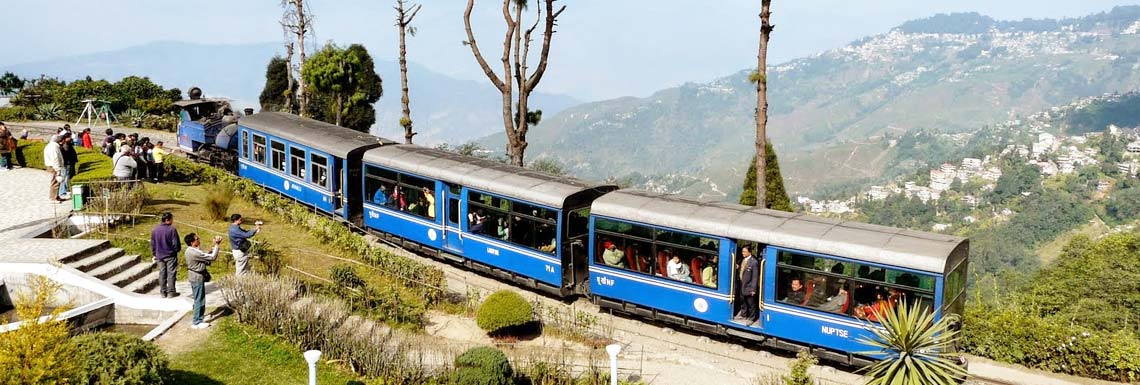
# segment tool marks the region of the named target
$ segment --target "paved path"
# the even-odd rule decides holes
[[[47,198],[50,181],[50,174],[42,170],[18,167],[9,171],[0,171],[0,218],[0,241],[26,236],[28,231],[50,223],[55,220],[67,216],[71,208],[70,202],[57,204],[52,202]]]

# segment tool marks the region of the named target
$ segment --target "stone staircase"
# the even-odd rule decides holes
[[[123,289],[127,291],[143,294],[150,294],[158,291],[158,269],[148,260],[144,261],[139,255],[127,255],[123,249],[111,247],[109,242],[104,241],[93,247],[61,258],[59,262]]]

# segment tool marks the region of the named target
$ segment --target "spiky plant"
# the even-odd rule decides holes
[[[861,353],[875,357],[881,357],[882,360],[864,369],[868,378],[867,385],[947,385],[959,383],[966,375],[965,369],[957,365],[953,359],[952,347],[960,338],[958,331],[951,327],[958,316],[950,314],[935,322],[933,312],[925,310],[916,303],[909,306],[895,306],[877,315],[881,327],[867,326],[873,334],[873,338],[861,337],[859,342],[878,349]]]

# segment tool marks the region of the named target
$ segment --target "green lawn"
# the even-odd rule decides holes
[[[209,329],[210,335],[204,344],[192,350],[170,357],[175,384],[186,385],[210,385],[231,384],[252,385],[307,384],[308,370],[300,350],[279,338],[263,334],[250,327],[239,324],[226,317]],[[318,365],[318,383],[324,385],[339,385],[359,382],[360,378],[340,368],[328,365],[322,360]]]
[[[76,148],[78,157],[77,174],[71,180],[72,184],[100,180],[107,180],[112,178],[112,160],[95,150],[91,150],[81,147]],[[19,141],[18,149],[24,158],[27,166],[33,168],[44,169],[43,152],[46,142],[40,141]]]

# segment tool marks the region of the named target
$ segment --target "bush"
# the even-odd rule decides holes
[[[352,289],[363,287],[365,284],[364,280],[358,275],[354,267],[347,264],[341,263],[330,267],[329,272],[330,278],[337,286],[347,288],[354,288]]]
[[[0,384],[53,384],[66,383],[76,372],[74,345],[69,342],[69,324],[58,317],[67,307],[54,302],[53,299],[61,289],[60,285],[44,276],[36,275],[28,275],[28,290],[19,292],[15,301],[17,318],[26,320],[19,329],[0,334]],[[44,320],[39,316],[50,313],[49,317]]]
[[[508,328],[522,326],[533,320],[533,312],[532,305],[517,293],[509,290],[499,290],[488,297],[478,310],[476,320],[479,327],[489,333],[496,333]]]
[[[34,113],[32,110],[26,107],[18,106],[8,106],[10,107],[0,108],[0,121],[8,122],[13,121],[22,121],[31,119]]]
[[[80,367],[79,373],[76,378],[77,384],[120,385],[135,385],[164,384],[169,378],[168,359],[164,352],[152,343],[127,334],[117,333],[92,333],[73,338]]]
[[[71,180],[72,184],[113,179],[111,159],[94,150],[78,147],[76,149],[78,158],[77,173]],[[33,168],[44,169],[43,152],[46,142],[42,141],[19,141],[18,146],[19,152],[25,160],[27,167]]]
[[[487,346],[482,346],[469,349],[455,359],[455,383],[462,385],[508,385],[512,383],[514,374],[510,363],[503,351]]]
[[[229,208],[234,197],[233,191],[224,185],[219,185],[207,194],[204,204],[209,217],[216,221],[224,221],[228,220],[229,214]]]

